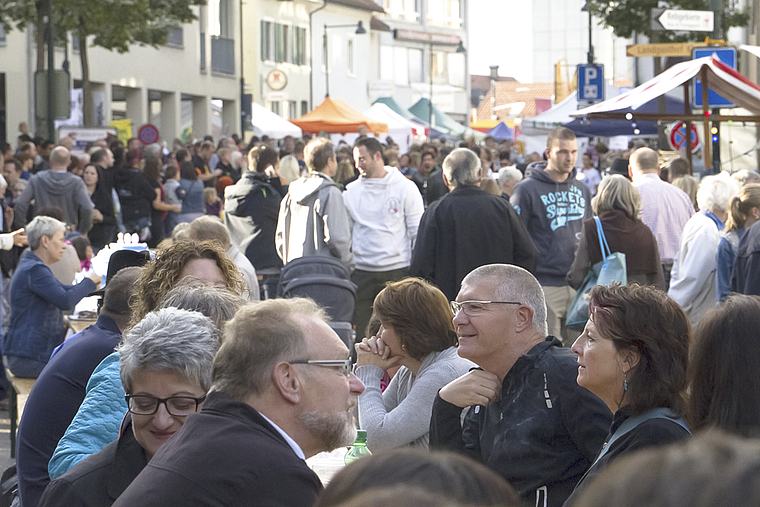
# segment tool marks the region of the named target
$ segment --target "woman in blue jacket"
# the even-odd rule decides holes
[[[65,224],[51,217],[38,216],[25,228],[31,252],[22,258],[13,277],[11,288],[11,310],[9,330],[3,343],[3,351],[9,370],[18,377],[37,378],[47,363],[54,348],[63,342],[65,330],[62,310],[71,310],[83,297],[97,289],[102,277],[92,272],[76,285],[64,285],[55,278],[49,266],[61,259],[65,248],[64,237]]]

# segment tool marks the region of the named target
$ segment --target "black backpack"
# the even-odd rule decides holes
[[[324,256],[306,256],[291,261],[284,266],[278,283],[277,296],[286,298],[293,297],[308,297],[324,308],[331,319],[330,325],[352,351],[354,339],[352,323],[355,301],[356,285],[351,281],[349,272],[345,265],[337,258]]]

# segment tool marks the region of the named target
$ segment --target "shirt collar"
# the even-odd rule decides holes
[[[263,414],[264,413],[259,412],[259,416],[260,415],[280,433],[296,454],[300,458],[304,460],[306,459],[303,451],[296,441],[294,440],[283,430],[270,419]]]

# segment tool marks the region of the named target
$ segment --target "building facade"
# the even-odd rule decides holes
[[[468,33],[467,0],[376,0],[386,13],[377,17],[388,29],[373,32],[371,51],[377,63],[372,69],[369,87],[371,100],[384,96],[393,96],[402,107],[409,108],[421,98],[432,98],[434,106],[464,124],[468,124],[470,82],[467,59]]]
[[[95,105],[92,126],[108,126],[112,120],[130,119],[134,135],[143,124],[152,123],[158,128],[161,138],[169,143],[183,134],[197,138],[209,134],[218,135],[240,133],[240,19],[239,3],[234,0],[210,0],[208,5],[195,9],[197,19],[171,32],[167,44],[156,48],[133,45],[127,53],[121,54],[88,45],[90,80],[93,84]],[[23,31],[13,31],[0,38],[0,111],[4,111],[5,138],[13,139],[19,122],[26,122],[32,127],[35,123],[34,76],[36,68],[36,45],[30,29]],[[68,61],[72,88],[80,88],[82,75],[78,39],[68,37],[69,45],[55,48],[56,70]]]

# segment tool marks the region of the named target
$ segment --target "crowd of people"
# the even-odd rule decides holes
[[[107,137],[73,156],[70,138],[54,143],[20,135],[17,147],[1,147],[3,203],[0,263],[8,312],[2,335],[3,372],[36,380],[19,425],[16,463],[20,506],[193,505],[371,506],[378,505],[578,506],[610,504],[636,505],[633,498],[659,498],[650,505],[687,506],[667,491],[683,491],[687,498],[716,498],[716,490],[740,506],[754,503],[754,486],[739,479],[757,468],[758,458],[744,451],[760,446],[760,404],[753,395],[760,358],[751,342],[760,319],[760,272],[754,268],[760,252],[760,176],[754,170],[694,177],[683,158],[667,162],[642,142],[614,155],[602,143],[580,155],[574,132],[561,127],[549,133],[545,153],[521,156],[512,142],[417,143],[403,154],[393,142],[361,134],[353,147],[322,137],[242,140],[235,136],[165,146]],[[568,325],[569,311],[579,289],[608,253],[624,253],[627,284],[599,285],[588,291],[588,319],[580,327]],[[325,488],[305,459],[353,443],[357,427],[365,430],[372,455],[346,467]],[[65,314],[89,294],[100,298],[97,322],[67,339]],[[112,252],[105,280],[92,269],[92,258],[121,234],[135,234],[143,247]],[[332,289],[350,294],[348,323],[332,320]],[[285,276],[288,266],[307,260],[299,273],[312,277],[305,295],[293,291],[306,282]]]

